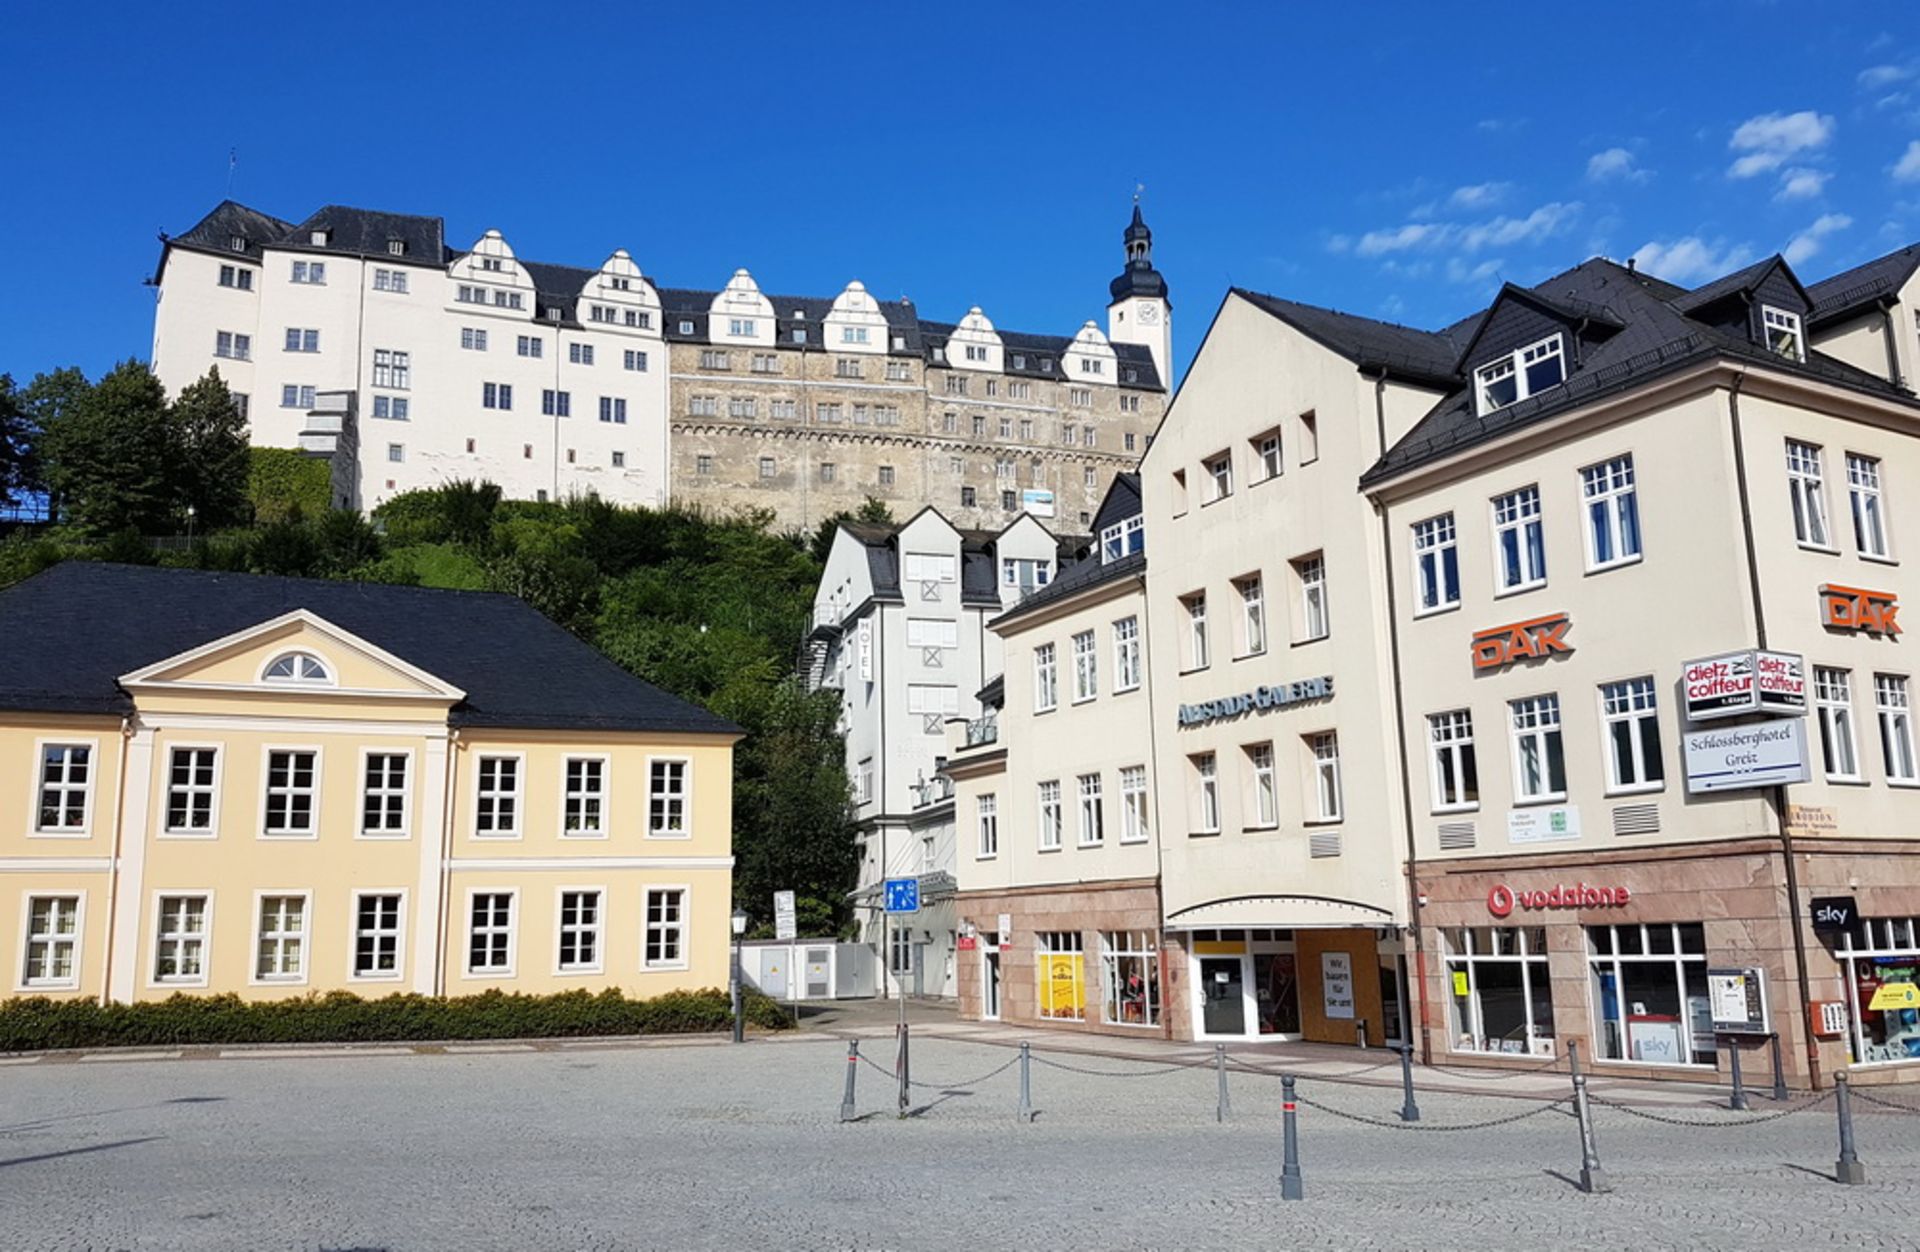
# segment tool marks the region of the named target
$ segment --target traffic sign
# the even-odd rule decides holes
[[[797,938],[795,894],[792,890],[775,892],[776,939],[784,941]]]
[[[920,911],[918,878],[885,879],[884,886],[885,912],[889,914],[911,914]]]

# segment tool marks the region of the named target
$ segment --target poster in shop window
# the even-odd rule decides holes
[[[1353,1019],[1355,1015],[1354,987],[1351,954],[1344,952],[1322,952],[1321,960],[1324,1015],[1329,1019]]]
[[[1037,971],[1040,981],[1040,1017],[1045,1018],[1078,1020],[1084,1016],[1084,989],[1081,973],[1082,955],[1075,953],[1040,953],[1037,957]]]

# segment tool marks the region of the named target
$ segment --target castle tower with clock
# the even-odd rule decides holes
[[[1149,350],[1162,383],[1171,391],[1174,382],[1171,370],[1171,306],[1164,277],[1152,265],[1152,233],[1144,221],[1136,195],[1132,219],[1123,236],[1127,261],[1124,271],[1110,283],[1108,340],[1144,346]]]

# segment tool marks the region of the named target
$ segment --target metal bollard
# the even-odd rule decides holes
[[[1216,1042],[1216,1068],[1218,1080],[1218,1097],[1216,1115],[1216,1120],[1223,1123],[1230,1118],[1231,1112],[1226,1067],[1226,1059],[1225,1044]]]
[[[1019,1066],[1019,1100],[1017,1108],[1017,1120],[1030,1123],[1035,1117],[1031,1099],[1030,1070],[1030,1045],[1023,1041],[1020,1045]]]
[[[1359,1050],[1364,1050],[1368,1047],[1367,1024],[1366,1019],[1358,1019],[1355,1024],[1356,1032],[1356,1043]]]
[[[1413,1047],[1410,1041],[1399,1045],[1402,1064],[1403,1090],[1403,1108],[1400,1115],[1403,1122],[1418,1122],[1421,1116],[1415,1099],[1412,1063]]]
[[[1751,1107],[1746,1095],[1743,1080],[1740,1056],[1739,1040],[1729,1037],[1728,1044],[1732,1090],[1729,1102],[1729,1108],[1738,1111],[1750,1111]]]
[[[1287,1074],[1283,1079],[1283,1165],[1281,1181],[1283,1202],[1303,1200],[1303,1183],[1299,1161],[1298,1146],[1295,1077]]]
[[[1836,1166],[1835,1181],[1847,1185],[1863,1185],[1866,1181],[1865,1170],[1857,1155],[1854,1138],[1849,1078],[1845,1072],[1835,1074],[1835,1089],[1839,1128],[1840,1154]]]
[[[1579,1056],[1579,1044],[1577,1039],[1568,1039],[1567,1049],[1571,1076],[1577,1079],[1580,1075]]]
[[[857,1071],[860,1058],[858,1040],[849,1041],[845,1089],[839,1115],[839,1121],[844,1122],[853,1120],[857,1117],[855,1098]]]
[[[1785,1080],[1780,1035],[1776,1032],[1769,1035],[1773,1070],[1773,1086],[1772,1099],[1778,1102],[1784,1102],[1790,1097]]]
[[[1597,1154],[1597,1142],[1593,1125],[1584,1076],[1575,1076],[1574,1081],[1574,1101],[1581,1142],[1582,1161],[1579,1184],[1581,1190],[1590,1194],[1608,1193],[1612,1190]]]
[[[898,1118],[904,1118],[908,1116],[910,1105],[909,1026],[903,1021],[897,1026],[898,1046],[896,1069],[898,1080]]]

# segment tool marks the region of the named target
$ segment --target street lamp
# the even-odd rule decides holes
[[[750,919],[744,909],[736,908],[731,917],[733,941],[731,969],[731,1002],[733,1043],[743,1043],[744,1029],[742,994],[741,940]]]

